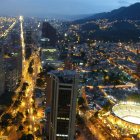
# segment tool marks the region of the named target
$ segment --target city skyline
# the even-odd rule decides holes
[[[140,0],[119,0],[115,1],[109,0],[105,3],[104,4],[104,0],[98,1],[100,2],[93,0],[75,0],[77,1],[71,0],[66,0],[68,1],[62,0],[58,0],[60,1],[54,0],[46,0],[48,1],[43,0],[39,1],[35,0],[34,1],[32,0],[28,1],[28,0],[21,1],[15,0],[6,0],[1,2],[0,9],[1,14],[5,16],[9,15],[10,16],[17,16],[21,15],[28,16],[36,16],[40,17],[51,16],[60,16],[65,15],[63,16],[70,15],[75,15],[92,14],[97,13],[110,11],[114,9],[116,9],[123,6],[128,6],[131,4],[138,2],[140,2]]]

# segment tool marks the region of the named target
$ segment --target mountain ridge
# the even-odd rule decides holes
[[[127,7],[121,7],[117,9],[113,10],[110,12],[106,12],[95,14],[94,14],[91,16],[75,21],[77,22],[81,22],[95,20],[102,19],[117,20],[140,20],[140,2],[136,2],[138,3],[135,3]]]

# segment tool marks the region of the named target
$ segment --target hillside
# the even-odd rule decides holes
[[[93,20],[102,19],[117,20],[122,20],[126,19],[135,20],[140,20],[140,13],[139,15],[140,11],[140,3],[136,3],[127,7],[122,7],[118,9],[116,9],[110,12],[106,12],[102,13],[94,14],[91,16],[84,18],[80,20],[75,21],[75,23],[82,23]]]

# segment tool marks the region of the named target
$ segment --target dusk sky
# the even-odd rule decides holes
[[[0,7],[0,11],[1,15],[17,15],[34,16],[38,16],[57,15],[73,15],[99,13],[99,12],[110,11],[114,9],[118,8],[122,6],[127,6],[136,2],[140,2],[140,0],[1,0]]]

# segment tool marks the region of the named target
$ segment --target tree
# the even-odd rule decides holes
[[[26,116],[30,115],[29,114],[27,110],[25,112]]]
[[[27,136],[27,140],[34,140],[34,136],[32,134],[28,134]]]
[[[103,108],[105,111],[109,111],[112,105],[109,101],[103,106]]]
[[[7,113],[3,115],[1,119],[2,120],[12,120],[12,115],[9,113]]]
[[[99,113],[97,110],[94,115],[95,118],[97,118]]]
[[[22,91],[20,92],[19,93],[20,98],[21,96],[25,96],[25,92],[24,91]]]
[[[26,134],[23,134],[20,139],[17,140],[27,140],[27,138]]]
[[[33,69],[34,68],[30,67],[28,69],[29,74],[32,74],[33,73]]]
[[[36,85],[39,87],[41,87],[44,83],[42,79],[40,78],[38,78],[36,82]]]
[[[84,124],[84,119],[82,117],[81,118],[79,114],[77,114],[76,117],[77,124],[81,124],[79,125]]]
[[[21,103],[21,101],[17,100],[16,100],[13,106],[15,108],[17,108]]]
[[[9,113],[7,113],[3,115],[1,119],[1,124],[2,128],[5,128],[11,124],[12,120],[12,115]]]
[[[25,120],[27,121],[24,121],[24,125],[29,126],[30,124],[29,120]]]
[[[22,91],[25,91],[27,87],[28,85],[29,87],[28,83],[25,82],[24,84],[23,82]]]
[[[26,134],[28,135],[24,134],[23,134],[21,138],[18,140],[34,140],[34,136],[31,134]]]
[[[20,130],[18,131],[22,131],[24,129],[23,125],[20,125],[18,129]]]
[[[79,107],[80,105],[84,106],[82,105],[85,104],[85,101],[83,97],[79,97],[78,99],[78,103]]]
[[[7,128],[10,124],[7,120],[2,120],[0,124],[1,127],[3,128]]]
[[[18,112],[15,118],[15,120],[17,123],[21,123],[24,117],[23,113],[19,112]]]

